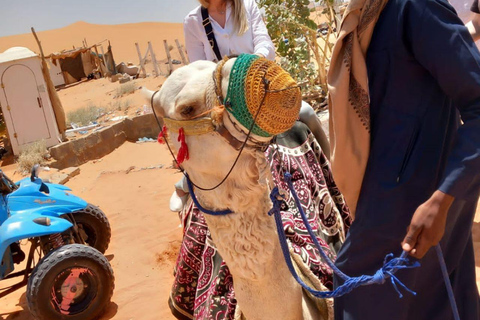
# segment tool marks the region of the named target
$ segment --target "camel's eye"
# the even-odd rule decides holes
[[[180,113],[184,116],[188,116],[193,113],[194,109],[194,107],[192,106],[184,106],[186,107],[182,107]]]

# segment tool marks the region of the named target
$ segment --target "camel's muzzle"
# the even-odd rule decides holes
[[[164,117],[163,119],[166,126],[170,131],[174,132],[178,132],[180,128],[184,129],[185,136],[191,136],[200,135],[215,131],[215,127],[211,118],[209,117],[204,117],[196,119],[188,120],[177,120],[169,118]]]

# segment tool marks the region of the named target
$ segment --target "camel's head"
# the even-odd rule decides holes
[[[235,157],[241,144],[247,137],[247,133],[251,130],[249,147],[257,142],[265,144],[275,135],[288,130],[294,123],[297,118],[301,102],[300,90],[293,79],[275,63],[254,55],[242,55],[236,58],[222,60],[218,64],[206,61],[198,61],[178,69],[167,79],[153,100],[153,105],[158,116],[162,117],[167,128],[171,143],[178,153],[182,143],[178,141],[179,132],[183,130],[189,153],[189,160],[185,161],[185,168],[193,166],[197,172],[210,172],[213,166],[220,168],[224,167],[220,162],[224,161],[231,164]],[[235,139],[239,143],[231,145]]]
[[[275,63],[254,55],[240,55],[239,57],[215,63],[203,61],[194,62],[173,72],[153,98],[153,109],[162,117],[167,129],[167,141],[177,159],[183,160],[187,148],[189,158],[181,164],[196,185],[213,190],[207,192],[197,188],[195,193],[203,207],[215,210],[228,208],[238,214],[222,217],[206,217],[212,236],[229,267],[237,270],[236,275],[248,279],[261,279],[267,271],[270,256],[263,254],[264,248],[273,248],[274,221],[265,213],[272,207],[268,195],[270,171],[264,153],[265,146],[273,136],[291,128],[297,118],[301,103],[300,90],[291,77]],[[242,150],[242,145],[248,136],[248,142]]]
[[[206,95],[212,73],[215,67],[215,63],[207,61],[197,61],[174,71],[167,79],[159,91],[154,98],[154,107],[158,117],[165,118],[169,118],[179,120],[187,120],[192,118],[206,110]],[[154,92],[148,92],[150,96]]]

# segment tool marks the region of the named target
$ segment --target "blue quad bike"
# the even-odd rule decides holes
[[[66,319],[71,320],[87,320],[99,318],[110,302],[114,287],[114,274],[109,262],[104,255],[110,241],[111,231],[107,218],[101,210],[69,192],[69,188],[62,185],[45,183],[38,176],[39,166],[35,165],[30,176],[14,184],[0,169],[0,253],[3,258],[0,267],[0,280],[23,277],[21,281],[9,287],[1,289],[0,298],[26,285],[27,289],[26,296],[29,309],[35,319],[44,320]],[[30,244],[28,256],[21,250],[20,240],[28,240]],[[14,272],[14,265],[22,263],[27,258],[25,271]]]

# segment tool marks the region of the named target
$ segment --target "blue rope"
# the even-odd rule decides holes
[[[400,269],[412,268],[420,266],[418,262],[410,263],[405,252],[398,258],[394,258],[392,254],[387,255],[384,262],[384,266],[372,276],[349,277],[339,270],[322,249],[308,222],[292,183],[290,174],[286,173],[285,178],[291,190],[305,225],[318,250],[325,261],[335,273],[345,280],[344,284],[333,291],[318,291],[311,288],[302,281],[296,272],[291,261],[286,236],[283,229],[283,224],[281,216],[281,210],[282,198],[276,186],[272,191],[270,197],[273,203],[273,207],[270,211],[269,214],[274,216],[281,247],[285,260],[290,271],[298,283],[315,297],[322,298],[326,298],[339,297],[350,292],[360,286],[375,284],[383,284],[388,277],[400,297],[404,297],[398,288],[398,285],[405,290],[415,295],[415,292],[410,290],[394,276],[395,272]],[[226,215],[232,213],[230,209],[219,211],[215,211],[209,210],[200,205],[195,195],[192,184],[187,174],[186,176],[187,185],[194,204],[204,213],[217,216],[222,215]]]
[[[304,224],[310,236],[323,259],[332,270],[336,274],[344,280],[344,284],[338,287],[333,291],[318,291],[311,288],[299,277],[291,261],[289,250],[281,216],[281,207],[283,196],[279,192],[278,186],[274,188],[270,195],[273,206],[268,215],[274,215],[281,248],[288,268],[293,276],[300,285],[314,296],[318,298],[335,298],[340,297],[348,293],[361,286],[376,284],[384,284],[389,277],[392,285],[401,299],[403,296],[398,287],[399,286],[404,290],[416,296],[416,293],[408,288],[394,275],[398,270],[414,268],[421,266],[418,261],[413,262],[408,259],[408,253],[403,251],[400,257],[397,258],[391,253],[385,257],[383,267],[371,276],[364,275],[357,277],[350,277],[339,270],[323,250],[312,230],[291,180],[292,176],[287,172],[284,176],[298,208]],[[459,314],[445,262],[440,245],[435,246],[452,310],[455,320],[460,320]],[[200,205],[195,195],[192,184],[187,173],[185,175],[189,192],[195,205],[203,212],[210,215],[226,215],[234,212],[229,209],[218,211],[209,210]]]
[[[394,274],[398,270],[403,269],[414,268],[421,265],[417,262],[411,262],[406,256],[405,252],[399,258],[394,258],[392,253],[386,256],[383,267],[377,271],[374,275],[370,276],[363,275],[358,277],[349,277],[339,270],[325,253],[320,246],[308,223],[305,224],[307,229],[325,262],[328,264],[337,275],[343,275],[344,284],[338,287],[333,291],[318,291],[311,288],[302,281],[296,272],[290,257],[289,250],[285,233],[283,229],[283,225],[280,212],[281,208],[282,198],[277,187],[272,190],[270,197],[273,203],[273,207],[268,214],[274,215],[276,223],[277,232],[279,236],[280,244],[287,266],[293,276],[300,285],[314,296],[318,298],[336,298],[344,295],[361,286],[376,284],[383,284],[389,278],[394,288],[401,298],[403,296],[398,287],[399,286],[414,295],[417,294],[405,286]],[[293,189],[291,190],[296,202],[300,200]],[[301,206],[299,206],[300,213],[304,221],[305,214]]]
[[[340,276],[345,280],[344,284],[333,291],[323,292],[314,290],[307,286],[298,276],[292,264],[290,256],[286,237],[283,228],[283,224],[280,213],[283,196],[279,193],[278,186],[272,190],[270,197],[273,203],[273,207],[268,214],[274,215],[279,236],[280,243],[285,260],[290,271],[300,285],[315,296],[321,298],[339,297],[347,293],[360,286],[375,284],[383,284],[386,280],[389,277],[394,288],[402,299],[403,296],[396,285],[416,296],[416,293],[406,287],[394,274],[397,270],[419,267],[420,263],[417,261],[413,263],[408,259],[408,253],[403,251],[400,257],[396,258],[390,253],[385,257],[383,267],[372,276],[363,275],[358,277],[349,277],[339,270],[324,252],[320,246],[309,224],[291,180],[292,178],[291,174],[287,172],[284,177],[293,196],[302,218],[310,236],[314,242],[322,257],[335,273]],[[460,318],[453,291],[440,244],[435,247],[442,272],[452,310],[455,320],[460,320]]]
[[[188,189],[194,203],[198,208],[198,209],[207,214],[216,216],[225,215],[232,213],[234,212],[230,210],[231,209],[228,209],[220,211],[215,211],[209,210],[203,207],[198,201],[198,200],[195,195],[191,181],[188,175],[188,174],[185,173],[185,175],[187,182]]]
[[[436,250],[442,273],[446,287],[450,303],[454,317],[455,320],[460,320],[460,318],[453,291],[448,273],[442,250],[439,244],[437,244],[435,248]]]
[[[308,233],[313,241],[323,260],[339,277],[346,281],[350,278],[335,266],[335,265],[322,249],[320,245],[316,236],[311,228],[310,224],[304,212],[297,194],[294,188],[292,181],[291,182],[292,177],[290,173],[286,172],[284,175],[284,178],[287,183],[292,194],[294,198],[296,205],[299,210],[302,219],[304,224],[307,229]]]

